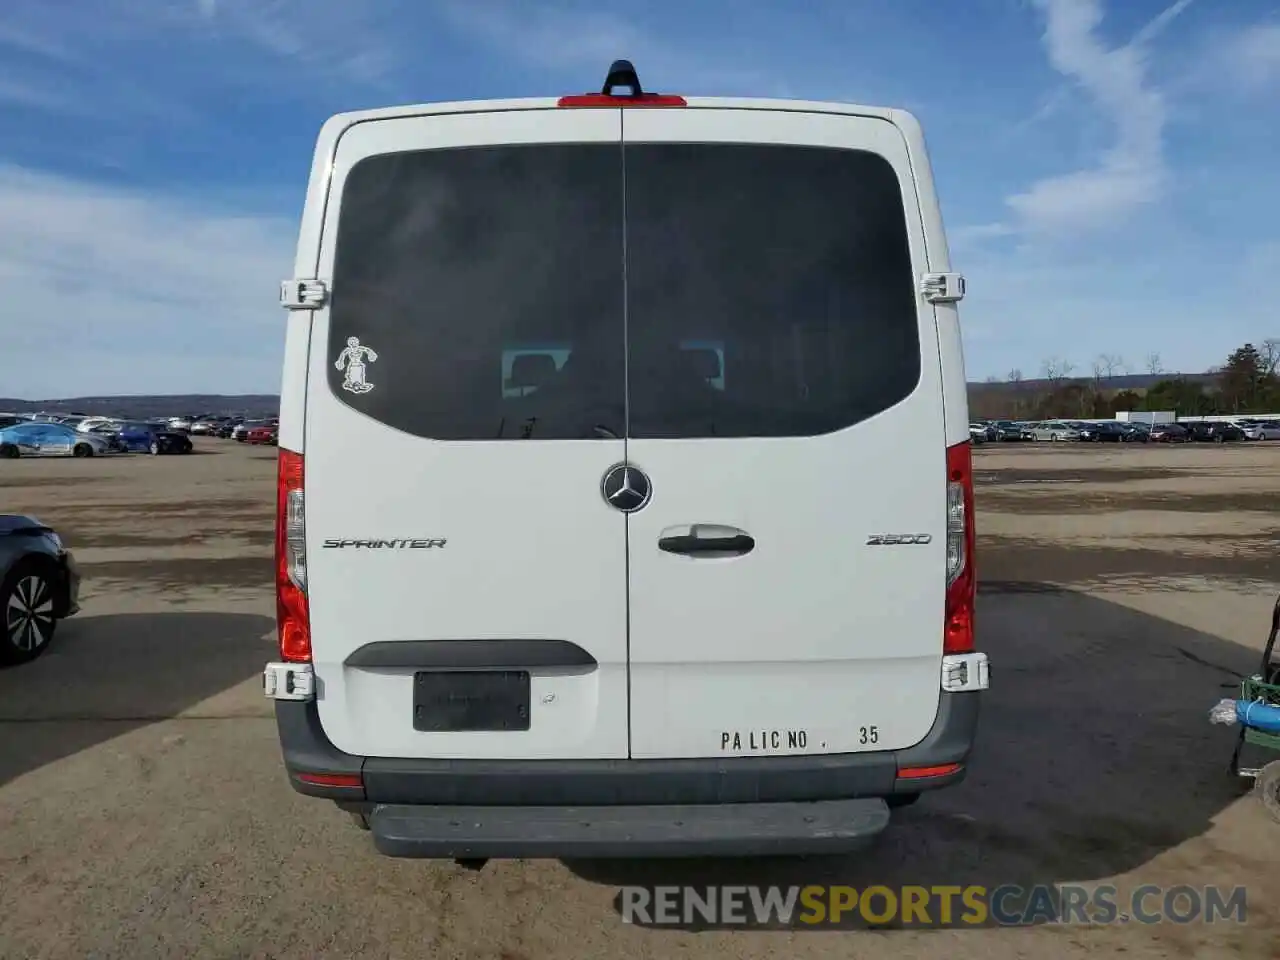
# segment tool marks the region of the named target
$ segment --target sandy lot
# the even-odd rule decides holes
[[[575,957],[863,957],[1274,957],[1280,937],[1280,830],[1225,772],[1234,733],[1208,724],[1207,710],[1257,659],[1280,580],[1280,444],[1159,448],[989,447],[977,451],[981,643],[996,664],[978,754],[967,782],[900,813],[878,845],[857,857],[781,860],[612,863],[496,862],[477,874],[446,863],[387,860],[332,805],[294,795],[283,776],[271,713],[258,677],[273,648],[270,549],[274,452],[200,439],[193,457],[4,462],[0,470],[0,510],[35,513],[60,528],[87,574],[83,607],[41,661],[0,674],[0,957],[368,957],[527,960]],[[656,930],[621,923],[614,899],[624,883],[887,884],[1107,883],[1249,886],[1248,923],[809,932]]]

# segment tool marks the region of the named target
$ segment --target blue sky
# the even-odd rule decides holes
[[[1153,353],[1164,370],[1204,370],[1241,343],[1280,335],[1280,1],[1263,0],[808,0],[804,3],[650,0],[646,4],[531,0],[3,0],[0,20],[0,395],[34,399],[111,393],[276,392],[285,316],[276,305],[277,282],[287,276],[314,137],[325,117],[342,110],[435,100],[550,95],[596,89],[610,60],[631,57],[647,87],[690,94],[801,97],[906,107],[925,125],[956,264],[970,279],[962,314],[970,379],[1021,371],[1034,378],[1051,359],[1088,375],[1099,355],[1121,357],[1132,372],[1144,372]]]

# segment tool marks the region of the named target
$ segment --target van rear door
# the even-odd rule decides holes
[[[946,459],[939,349],[933,310],[917,291],[927,260],[919,205],[906,142],[897,127],[883,119],[802,112],[694,108],[625,111],[629,426],[628,461],[652,485],[648,502],[628,516],[632,752],[638,758],[856,752],[904,748],[921,740],[933,724],[939,702],[945,595]]]
[[[415,758],[615,758],[627,756],[625,519],[599,497],[600,478],[625,455],[622,177],[619,110],[559,110],[546,108],[365,120],[348,128],[338,141],[315,275],[331,281],[330,305],[313,313],[305,422],[305,514],[311,632],[319,716],[327,736],[341,750],[361,756]],[[466,697],[470,718],[441,718]],[[518,717],[510,707],[526,695],[530,716]]]

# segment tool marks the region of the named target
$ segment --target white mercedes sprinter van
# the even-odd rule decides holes
[[[957,307],[964,281],[952,268],[920,127],[905,112],[829,103],[684,97],[644,93],[629,62],[616,62],[600,95],[438,104],[337,115],[323,127],[314,156],[293,278],[280,291],[289,313],[280,415],[277,550],[279,659],[264,670],[292,786],[350,811],[387,856],[459,858],[725,855],[826,852],[862,842],[886,826],[890,808],[964,777],[989,669],[974,641],[975,563],[969,424]]]

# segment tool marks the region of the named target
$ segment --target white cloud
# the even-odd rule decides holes
[[[384,17],[380,19],[371,5],[339,0],[201,0],[199,13],[207,19],[214,20],[232,35],[273,56],[288,60],[305,68],[313,74],[341,77],[344,81],[375,85],[385,82],[397,62],[396,4],[381,4],[376,7]]]
[[[646,87],[652,86],[645,76],[662,76],[661,88],[691,94],[730,95],[736,91],[748,91],[757,96],[787,96],[791,93],[777,73],[729,65],[703,47],[695,56],[612,12],[574,9],[554,3],[512,3],[501,0],[440,0],[435,9],[456,29],[475,38],[494,49],[540,69],[582,73],[600,84],[609,65],[618,58],[629,58],[635,64]]]
[[[65,45],[43,31],[30,29],[15,22],[18,18],[13,21],[0,22],[0,48],[7,48],[29,55],[34,55],[47,59],[64,62],[75,59]],[[7,9],[6,13],[12,15],[13,11]]]
[[[1133,42],[1110,50],[1097,35],[1104,14],[1100,0],[1032,0],[1046,18],[1044,41],[1051,66],[1071,79],[1088,95],[1101,115],[1115,130],[1114,144],[1095,166],[1042,180],[1007,200],[1022,228],[1037,234],[1070,233],[1122,220],[1137,207],[1157,199],[1166,179],[1161,140],[1167,112],[1161,94],[1149,84],[1145,75],[1145,42],[1162,32],[1190,1],[1178,0],[1144,28]]]
[[[9,166],[0,167],[0,291],[0,336],[5,360],[0,373],[0,396],[46,399],[61,396],[149,392],[275,392],[278,383],[283,316],[275,301],[278,283],[290,270],[297,224],[156,194],[117,190]]]
[[[1259,90],[1273,86],[1280,87],[1280,22],[1260,24],[1244,29],[1230,39],[1224,47],[1222,63],[1240,83],[1251,89]]]
[[[76,98],[65,96],[42,84],[5,79],[0,79],[0,103],[27,108],[34,108],[47,112],[63,114],[83,114],[91,110],[89,106]]]

